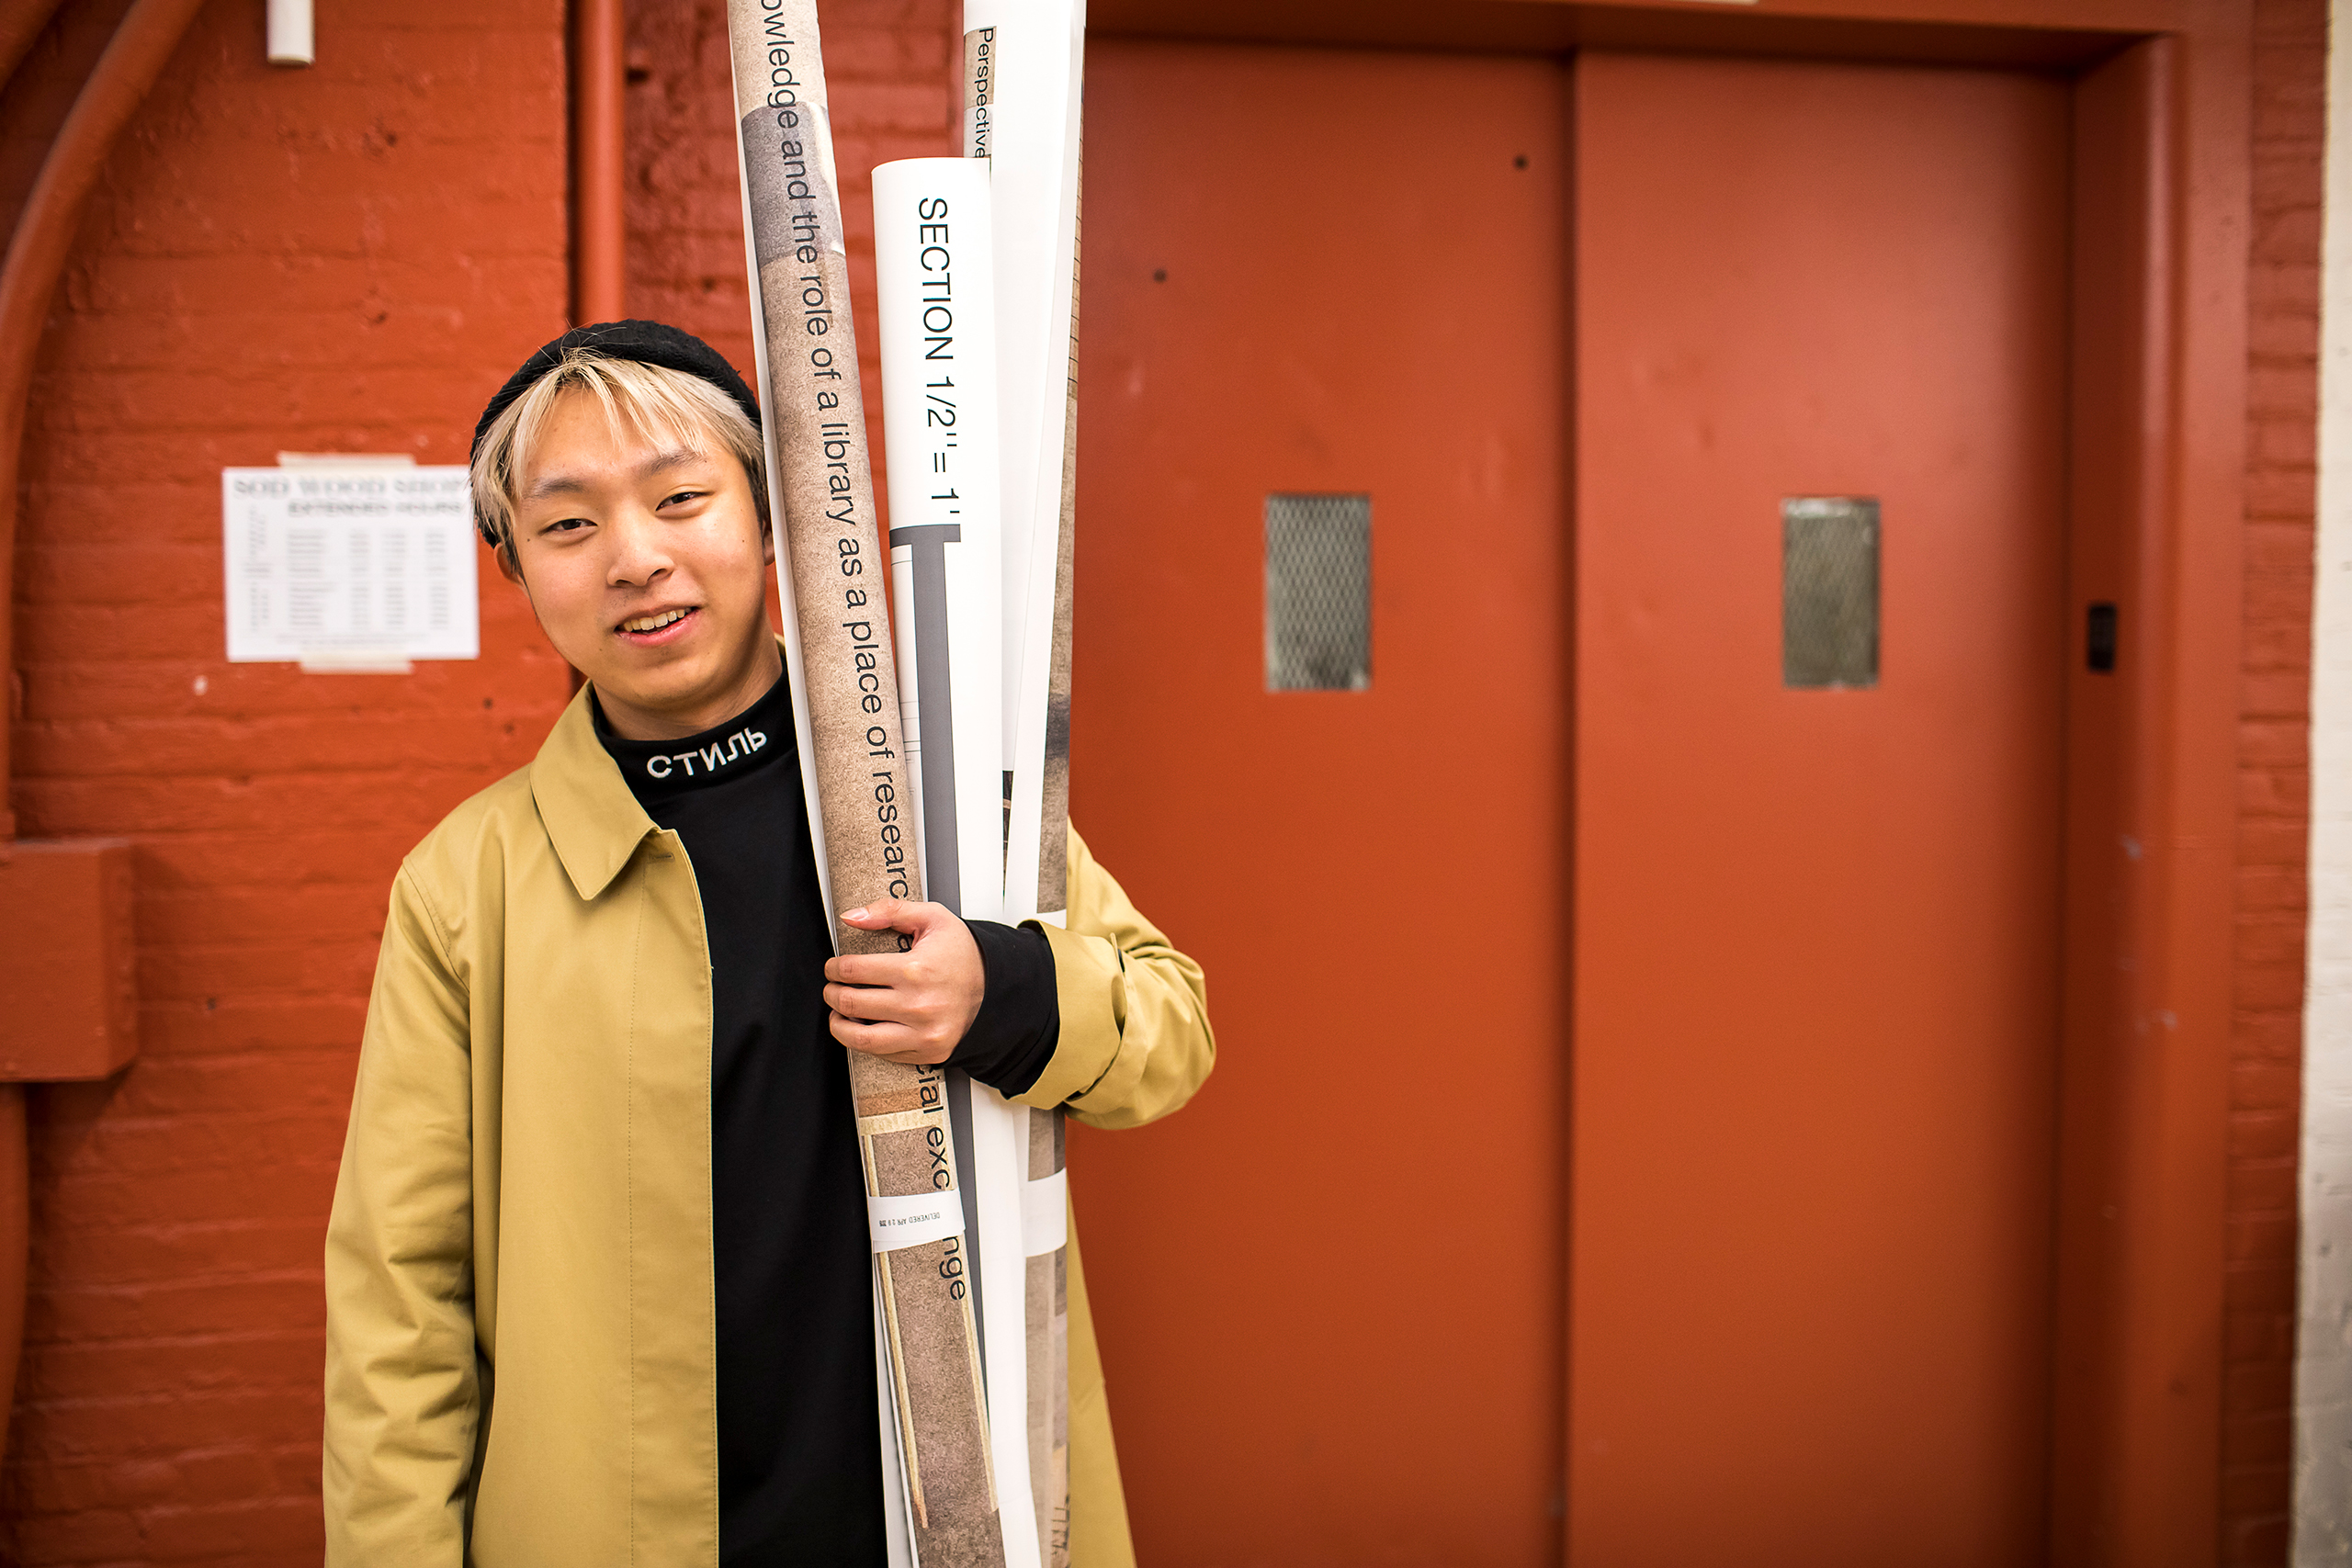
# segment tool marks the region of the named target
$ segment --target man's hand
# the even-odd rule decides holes
[[[945,1062],[977,1018],[985,990],[985,972],[978,946],[961,919],[941,904],[885,899],[842,914],[843,923],[868,931],[893,930],[914,936],[913,947],[905,953],[836,956],[826,964],[824,998],[833,1012],[829,1025],[834,1037],[847,1047],[905,1065]]]

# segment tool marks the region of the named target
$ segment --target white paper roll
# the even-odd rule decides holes
[[[944,157],[887,163],[874,172],[878,296],[899,693],[909,776],[912,779],[927,895],[970,919],[1004,917],[1001,541],[1000,493],[999,372],[989,165]],[[989,1408],[990,1445],[1008,1568],[1039,1568],[1025,1431],[1024,1213],[1022,1207],[1026,1115],[982,1084],[960,1082],[950,1099],[964,1169],[963,1203]]]
[[[1013,774],[1007,876],[1009,918],[1035,913],[1056,568],[1058,557],[1062,467],[1071,353],[1084,22],[1084,0],[967,0],[965,31],[990,30],[995,94],[990,120],[1002,403],[1006,768]]]
[[[885,163],[873,175],[897,661],[910,773],[914,774],[928,896],[968,919],[1001,919],[1003,914],[1002,546],[1001,525],[997,340],[989,167],[974,161],[937,158]]]

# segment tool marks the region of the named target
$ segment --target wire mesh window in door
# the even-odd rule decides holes
[[[1371,680],[1370,611],[1370,497],[1365,494],[1272,493],[1265,504],[1265,660],[1267,690],[1364,690]]]
[[[1877,684],[1879,669],[1880,517],[1877,499],[1845,497],[1797,497],[1783,499],[1783,686],[1806,689],[1871,688]]]

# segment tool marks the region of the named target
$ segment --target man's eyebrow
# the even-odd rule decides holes
[[[635,468],[635,477],[641,479],[653,477],[673,468],[705,460],[707,455],[690,448],[678,447],[652,453]],[[536,500],[553,495],[582,493],[591,488],[587,480],[574,475],[558,472],[538,476],[525,491],[523,500]]]

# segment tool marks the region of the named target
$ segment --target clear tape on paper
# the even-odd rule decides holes
[[[965,1228],[961,1193],[952,1190],[907,1196],[867,1196],[871,1249],[877,1254],[929,1244],[964,1234]]]
[[[1023,1245],[1026,1255],[1034,1257],[1057,1251],[1066,1246],[1068,1230],[1067,1169],[1045,1178],[1027,1180],[1023,1192]]]

